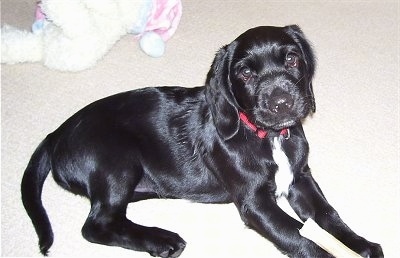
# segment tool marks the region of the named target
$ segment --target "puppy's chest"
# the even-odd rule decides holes
[[[274,137],[272,144],[272,153],[274,161],[278,167],[275,176],[275,182],[276,186],[275,197],[279,197],[283,195],[286,196],[288,195],[289,187],[293,181],[293,172],[288,158],[284,151],[283,151],[281,143],[282,139],[278,137]]]

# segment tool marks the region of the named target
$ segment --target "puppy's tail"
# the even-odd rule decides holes
[[[50,222],[41,200],[42,190],[44,182],[51,168],[50,156],[47,149],[48,147],[48,138],[46,138],[37,148],[33,154],[25,171],[22,180],[21,186],[22,202],[28,214],[31,219],[39,239],[39,244],[40,250],[43,255],[47,255],[49,249],[53,243],[53,234]]]

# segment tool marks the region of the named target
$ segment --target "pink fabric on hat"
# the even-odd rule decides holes
[[[40,2],[38,2],[36,8],[35,16],[35,20],[43,20],[45,19],[45,15],[42,11],[40,4]]]
[[[182,13],[182,5],[181,0],[153,0],[153,8],[151,13],[146,24],[145,31],[153,31],[159,35],[160,35],[163,40],[166,41],[174,34],[178,26]]]

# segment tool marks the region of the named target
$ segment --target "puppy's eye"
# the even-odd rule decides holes
[[[298,65],[298,56],[296,54],[290,53],[286,55],[286,60],[285,58],[286,64],[286,65],[293,68],[293,67],[297,67]]]
[[[242,68],[241,68],[239,72],[239,76],[242,80],[246,82],[246,81],[252,77],[252,72],[250,68],[246,66]]]

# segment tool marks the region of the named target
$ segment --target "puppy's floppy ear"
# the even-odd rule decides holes
[[[206,99],[210,108],[213,121],[220,136],[225,140],[232,138],[239,130],[239,119],[237,105],[231,88],[232,86],[229,76],[230,65],[233,52],[236,46],[235,42],[221,48],[216,55],[207,76],[206,83]]]
[[[312,81],[315,69],[315,59],[313,51],[311,46],[309,42],[302,31],[299,26],[295,25],[291,25],[285,27],[287,34],[289,34],[294,40],[297,44],[301,50],[306,64],[306,70],[308,77],[308,94],[311,99],[311,109],[314,113],[316,110],[316,106],[314,94],[313,92]]]

